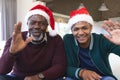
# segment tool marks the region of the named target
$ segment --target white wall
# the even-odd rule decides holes
[[[39,1],[31,0],[17,0],[17,21],[22,21],[22,25],[23,23],[22,27],[22,31],[26,31],[27,29],[27,27],[24,20],[25,17],[27,12],[35,5],[40,3],[44,5],[45,4]]]
[[[94,26],[93,27],[92,32],[100,34],[100,33],[104,34],[108,33],[100,26],[103,24],[103,21],[98,21],[100,22],[94,22]]]

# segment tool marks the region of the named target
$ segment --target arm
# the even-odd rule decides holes
[[[19,23],[14,25],[14,31],[12,37],[12,38],[7,41],[5,46],[4,49],[3,53],[0,59],[0,73],[2,74],[6,74],[10,72],[11,71],[15,61],[16,55],[16,54],[24,48],[27,44],[28,43],[31,41],[31,38],[29,38],[25,41],[23,40],[21,32],[21,22],[19,22]]]
[[[78,48],[74,41],[74,37],[71,35],[66,35],[63,37],[64,45],[65,49],[67,58],[67,67],[66,76],[69,77],[74,78],[75,77],[79,78],[76,76],[78,73],[80,69],[81,71],[81,68],[79,68],[78,63],[79,63],[77,55],[78,51]]]
[[[0,59],[0,74],[6,74],[10,72],[12,70],[13,64],[15,60],[15,56],[11,55],[11,53],[9,51],[10,46],[11,42],[11,39],[9,39],[6,43],[4,48],[3,53]]]
[[[10,53],[14,55],[18,52],[25,48],[26,47],[28,43],[32,41],[32,37],[27,38],[25,41],[23,40],[21,32],[21,27],[22,23],[20,22],[18,22],[18,23],[14,25],[14,29],[12,37],[12,39],[9,51],[10,51]]]

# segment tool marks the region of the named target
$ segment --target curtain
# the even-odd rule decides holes
[[[1,12],[1,23],[2,33],[1,37],[2,35],[2,40],[6,40],[9,39],[9,38],[12,34],[14,27],[15,22],[16,24],[17,19],[16,15],[17,17],[17,9],[16,11],[17,7],[17,3],[16,0],[1,0],[1,10],[0,8]]]

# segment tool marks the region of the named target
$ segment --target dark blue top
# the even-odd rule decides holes
[[[94,71],[100,75],[103,76],[105,75],[103,74],[96,68],[95,63],[94,65],[90,57],[89,52],[89,48],[83,48],[79,47],[79,57],[80,65],[78,65],[82,68]]]

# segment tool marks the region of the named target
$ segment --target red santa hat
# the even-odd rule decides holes
[[[68,22],[69,29],[70,28],[76,23],[80,21],[84,21],[90,23],[92,26],[94,24],[92,16],[91,17],[89,13],[85,7],[82,7],[82,8],[75,10],[73,10],[70,14],[70,18]]]
[[[27,25],[27,22],[30,16],[37,14],[41,15],[45,17],[48,23],[48,25],[49,23],[52,31],[49,31],[50,35],[53,36],[57,35],[56,31],[55,30],[55,23],[53,15],[51,10],[47,7],[40,4],[37,5],[30,9],[25,18],[26,23]]]

